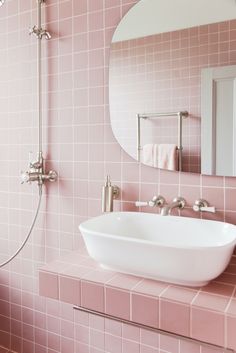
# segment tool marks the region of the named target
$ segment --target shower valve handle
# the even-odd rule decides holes
[[[21,175],[21,184],[26,183],[30,184],[32,182],[41,180],[40,179],[40,173],[36,172],[26,171],[27,172],[22,172]]]
[[[31,151],[29,151],[28,164],[29,168],[31,169],[35,169],[33,159],[33,152]]]
[[[33,155],[32,151],[30,151],[29,154],[29,168],[31,169],[35,169],[35,170],[39,169],[43,167],[42,163],[39,159],[35,161],[32,157]]]
[[[52,170],[51,169],[48,173],[42,176],[43,180],[43,181],[47,181],[46,180],[51,182],[55,182],[57,180],[58,176],[59,175],[55,172],[57,171]]]
[[[21,175],[20,176],[21,180],[21,184],[28,183],[30,183],[30,179],[29,174],[30,173],[26,172],[21,171]]]

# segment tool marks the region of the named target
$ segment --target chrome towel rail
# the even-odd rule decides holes
[[[162,117],[177,117],[178,119],[178,143],[177,147],[178,153],[178,170],[182,172],[182,152],[183,148],[182,141],[182,122],[183,118],[189,117],[189,113],[186,111],[178,111],[180,112],[175,112],[157,113],[137,114],[137,158],[140,163],[141,159],[141,152],[142,148],[141,141],[141,119],[154,119]]]
[[[173,332],[166,331],[156,328],[139,323],[123,319],[101,312],[94,310],[89,309],[79,306],[75,305],[74,304],[73,309],[90,314],[99,316],[100,317],[107,319],[113,320],[121,323],[126,324],[143,329],[151,331],[167,336],[177,338],[177,339],[186,341],[196,343],[202,346],[208,347],[216,349],[220,351],[220,353],[236,353],[233,349],[230,349],[226,348],[213,344],[208,343],[200,340],[177,334],[171,333]]]

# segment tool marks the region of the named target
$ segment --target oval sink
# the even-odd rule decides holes
[[[121,272],[172,283],[190,286],[202,286],[218,276],[225,270],[231,258],[236,242],[236,226],[221,222],[171,216],[164,217],[154,214],[135,212],[114,212],[96,217],[82,223],[79,227],[84,239],[89,255],[104,267]]]

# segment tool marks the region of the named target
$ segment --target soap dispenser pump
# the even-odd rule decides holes
[[[103,185],[102,190],[102,212],[112,212],[113,210],[113,200],[117,198],[119,194],[119,189],[116,185],[112,185],[111,182],[110,177],[108,174],[106,180],[104,187]]]

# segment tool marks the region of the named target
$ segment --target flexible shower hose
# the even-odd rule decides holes
[[[0,268],[4,266],[10,262],[19,254],[26,244],[31,234],[36,222],[40,208],[42,196],[42,185],[39,185],[39,197],[38,204],[33,221],[30,228],[28,233],[25,239],[21,245],[11,257],[4,262],[2,263],[0,263]]]

